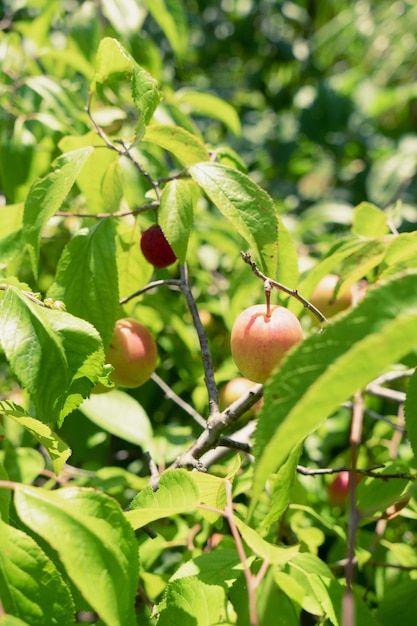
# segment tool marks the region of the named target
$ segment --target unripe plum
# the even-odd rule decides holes
[[[106,359],[114,368],[110,375],[110,379],[117,385],[129,388],[135,388],[145,383],[151,376],[155,370],[158,356],[156,343],[150,331],[136,320],[131,318],[125,318],[117,320],[111,342],[106,352]]]
[[[175,262],[177,258],[171,246],[165,236],[161,228],[158,224],[154,224],[142,233],[140,241],[140,246],[143,254],[147,261],[157,268],[164,268]]]
[[[265,303],[251,306],[240,313],[233,326],[231,334],[231,352],[235,363],[242,375],[255,382],[264,383],[281,361],[288,350],[303,339],[303,332],[300,322],[294,314],[284,307],[275,305],[270,307],[270,316],[268,317]]]
[[[339,293],[335,299],[334,296],[334,291],[339,279],[339,277],[335,274],[328,274],[322,278],[316,286],[310,298],[311,303],[327,318],[331,317],[340,312],[352,306],[352,287],[342,293]]]
[[[219,400],[220,408],[222,411],[233,403],[249,393],[256,383],[244,377],[235,377],[226,383],[221,389],[219,395]],[[253,418],[260,408],[263,400],[261,399],[252,406],[244,415],[248,418]]]

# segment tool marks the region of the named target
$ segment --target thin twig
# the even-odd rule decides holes
[[[173,286],[177,287],[181,289],[182,284],[181,280],[175,279],[163,279],[159,280],[153,281],[149,283],[144,287],[140,289],[126,297],[119,300],[119,304],[122,305],[152,289],[157,288],[161,286]]]
[[[291,289],[280,283],[264,275],[257,267],[256,263],[251,259],[251,255],[242,251],[240,253],[242,258],[251,268],[254,274],[265,282],[266,280],[272,286],[282,291],[301,302],[305,308],[309,309],[320,321],[322,323],[326,322],[327,318],[309,301],[297,292],[299,291]]]
[[[151,377],[154,382],[162,389],[168,399],[173,401],[176,404],[189,415],[190,415],[195,422],[199,424],[202,428],[206,428],[207,423],[205,419],[192,406],[186,402],[172,390],[172,388],[160,377],[154,372]]]
[[[114,212],[88,213],[76,213],[69,211],[58,211],[54,214],[61,217],[71,217],[100,219],[113,218],[119,218],[128,216],[132,215],[136,215],[151,209],[159,209],[159,202],[153,201],[142,205],[134,209],[130,210],[122,210]]]

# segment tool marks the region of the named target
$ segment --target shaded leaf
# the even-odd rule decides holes
[[[153,124],[148,126],[142,141],[152,143],[157,145],[172,153],[183,165],[190,165],[204,161],[209,161],[210,157],[207,149],[200,139],[188,131],[178,126],[163,124]]]
[[[159,608],[160,614],[158,621],[158,626],[197,626],[212,626],[223,622],[226,616],[226,602],[225,591],[221,586],[213,584],[207,584],[194,577],[176,579],[168,584],[162,603]]]
[[[99,331],[105,346],[109,345],[113,332],[115,323],[119,316],[119,307],[118,276],[116,258],[115,234],[111,221],[104,219],[90,229],[84,229],[78,232],[69,242],[62,253],[58,266],[54,283],[50,287],[47,294],[49,298],[63,301],[68,312],[89,322]]]

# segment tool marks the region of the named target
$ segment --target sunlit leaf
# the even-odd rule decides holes
[[[150,486],[138,493],[131,503],[131,509],[124,514],[134,529],[139,528],[155,520],[177,514],[190,512],[198,505],[200,495],[196,484],[186,471],[177,469],[164,472],[161,476],[157,490],[154,492]]]
[[[192,195],[189,183],[180,179],[171,181],[165,186],[161,196],[161,203],[159,211],[159,223],[165,236],[169,242],[177,257],[180,263],[184,263],[187,251],[189,236],[190,238],[193,222],[193,212]]]
[[[93,609],[97,611],[105,624],[109,626],[133,626],[136,622],[134,611],[134,600],[136,593],[138,574],[138,558],[137,543],[131,528],[124,518],[120,506],[109,496],[90,489],[81,489],[73,487],[52,491],[47,491],[39,488],[20,486],[15,491],[16,509],[21,520],[54,548],[73,582]]]
[[[257,253],[257,259],[263,270],[267,272],[270,277],[275,277],[277,269],[278,239],[278,226],[274,204],[268,194],[242,172],[230,167],[208,162],[191,166],[189,170],[192,177],[213,203],[233,225]]]
[[[45,554],[33,538],[23,532],[0,521],[0,599],[3,610],[23,620],[32,626],[56,625],[69,626],[74,624],[74,607],[70,591],[54,564]]]

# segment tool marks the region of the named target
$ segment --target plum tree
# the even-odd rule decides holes
[[[147,261],[157,268],[164,268],[174,263],[177,258],[171,246],[165,236],[161,228],[158,224],[154,224],[146,230],[141,233],[140,246],[143,254]]]
[[[322,278],[316,286],[310,298],[312,304],[328,318],[348,308],[352,305],[352,287],[339,294],[334,299],[334,294],[335,288],[340,277],[335,274],[328,274]]]
[[[133,388],[140,386],[149,380],[156,367],[158,355],[155,341],[148,328],[132,318],[122,318],[117,321],[110,344],[106,351],[107,362],[111,364],[114,369],[110,375],[110,379],[118,386]]]
[[[289,349],[303,339],[303,332],[300,322],[294,314],[284,307],[276,305],[270,306],[270,316],[267,315],[267,307],[263,304],[251,306],[241,312],[234,323],[231,334],[231,352],[235,363],[242,375],[257,383],[264,383]]]

